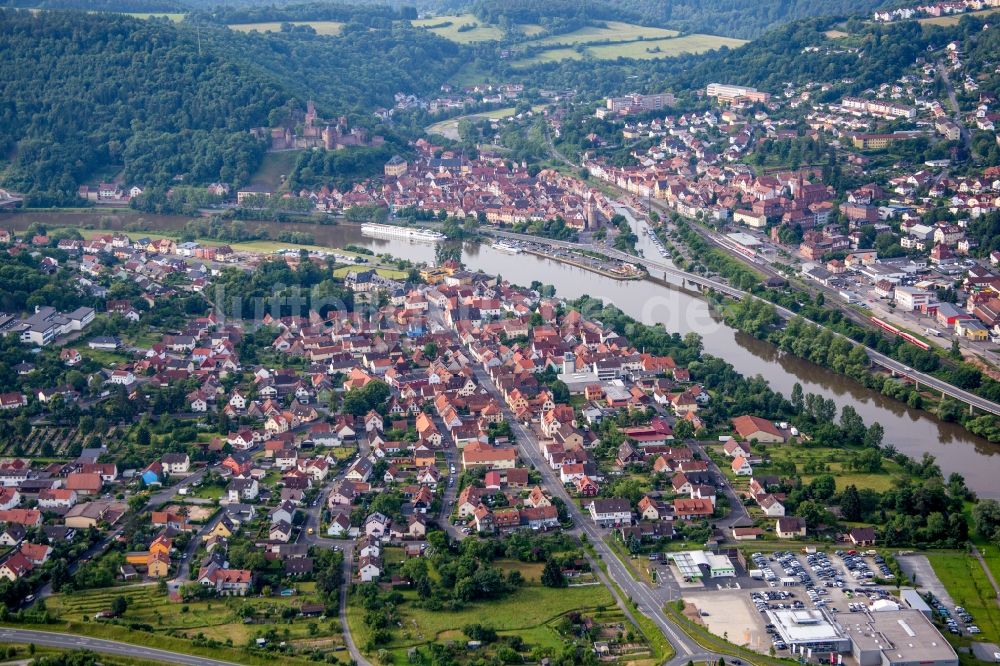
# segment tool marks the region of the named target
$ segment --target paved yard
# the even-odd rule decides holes
[[[919,589],[931,592],[949,608],[954,608],[956,604],[935,573],[929,561],[925,555],[913,554],[914,555],[898,556],[897,561],[904,572],[912,582],[915,574],[915,586]]]
[[[700,610],[709,614],[700,618],[714,635],[727,637],[729,641],[737,645],[743,645],[758,651],[765,652],[771,646],[771,642],[764,628],[764,618],[749,601],[750,591],[734,589],[730,591],[696,592],[684,591],[683,596],[684,600],[694,605]]]

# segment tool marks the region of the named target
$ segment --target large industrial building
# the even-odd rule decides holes
[[[958,666],[959,660],[957,654],[948,642],[921,611],[909,607],[896,610],[875,610],[871,612],[839,616],[851,645],[851,651],[860,666]]]
[[[706,88],[706,95],[709,97],[715,97],[721,102],[733,102],[744,100],[755,103],[768,103],[771,94],[758,91],[756,88],[734,85],[729,85],[717,83],[710,83]]]

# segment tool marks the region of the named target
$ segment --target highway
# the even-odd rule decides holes
[[[569,250],[582,250],[597,251],[611,258],[642,266],[654,277],[662,277],[667,280],[680,280],[717,291],[737,300],[753,298],[773,306],[779,316],[787,320],[800,315],[788,309],[722,282],[683,271],[655,260],[628,254],[612,248],[591,246],[573,242],[544,239],[534,236],[499,230],[491,229],[487,232],[499,237],[531,243],[543,243],[548,246]],[[986,399],[927,374],[919,372],[869,347],[862,345],[871,361],[891,371],[898,376],[904,376],[920,384],[953,398],[982,411],[1000,416],[1000,404]],[[855,345],[859,343],[835,331],[831,331],[834,335],[844,339]]]

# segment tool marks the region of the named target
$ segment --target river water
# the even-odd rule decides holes
[[[668,331],[695,332],[702,336],[705,351],[729,361],[743,375],[762,375],[774,389],[788,396],[797,381],[807,393],[817,393],[835,401],[839,408],[850,403],[867,422],[879,421],[885,428],[885,442],[918,459],[925,451],[935,456],[944,473],[958,472],[964,476],[969,486],[981,496],[1000,498],[1000,484],[995,482],[1000,468],[1000,446],[970,434],[958,425],[941,422],[929,414],[887,398],[829,370],[779,351],[772,345],[727,327],[698,294],[679,285],[668,287],[644,281],[618,281],[548,259],[529,254],[509,255],[484,244],[464,243],[463,258],[466,266],[525,285],[534,280],[553,285],[559,297],[571,299],[586,295],[612,303],[631,316],[647,324],[662,323]],[[434,245],[391,239],[372,238],[362,235],[359,227],[284,223],[276,226],[282,230],[297,230],[312,234],[317,244],[334,248],[352,244],[418,262],[433,262],[435,253]],[[41,216],[17,215],[0,218],[0,227],[23,229]],[[145,220],[164,230],[183,227],[183,219],[147,215]],[[124,221],[104,218],[102,226],[116,229]]]

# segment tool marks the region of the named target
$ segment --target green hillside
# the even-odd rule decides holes
[[[284,115],[281,108],[294,98],[300,106],[309,98],[315,98],[322,114],[370,118],[375,106],[391,104],[394,92],[401,90],[423,94],[436,88],[460,63],[459,46],[423,31],[394,27],[387,29],[346,28],[338,39],[303,33],[245,34],[220,26],[142,20],[124,15],[0,10],[0,47],[5,55],[5,67],[0,68],[0,148],[9,161],[2,180],[3,186],[27,194],[35,205],[73,202],[78,184],[96,173],[109,174],[124,168],[125,181],[162,186],[180,178],[189,183],[221,181],[244,184],[258,166],[265,147],[247,133],[251,127],[267,125]]]

